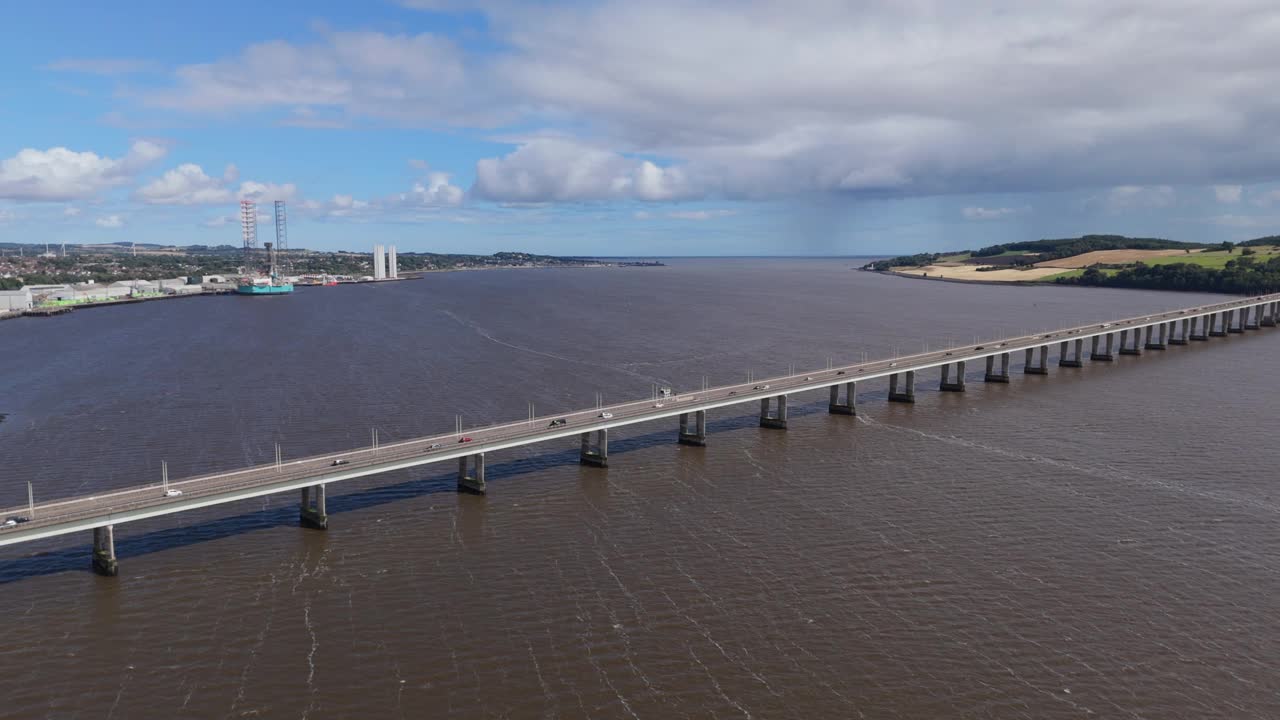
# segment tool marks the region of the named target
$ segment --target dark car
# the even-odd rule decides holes
[[[555,427],[562,426],[567,424],[567,420],[562,418],[550,421],[548,427]]]
[[[846,371],[842,370],[838,371],[837,371],[836,375],[842,375],[846,374]]]

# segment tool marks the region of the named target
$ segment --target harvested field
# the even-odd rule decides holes
[[[932,265],[921,268],[908,268],[894,269],[893,273],[915,277],[926,275],[930,278],[954,279],[959,280],[1005,282],[1022,281],[1031,282],[1047,276],[1060,273],[1062,269],[1047,267],[1031,267],[1024,270],[1003,269],[981,272],[974,265]]]
[[[1129,264],[1158,257],[1179,256],[1187,256],[1186,251],[1179,249],[1151,250],[1136,250],[1122,249],[1094,251],[1070,257],[1036,263],[1036,267],[1068,269],[1084,268],[1094,264]],[[1201,250],[1192,250],[1193,255]]]

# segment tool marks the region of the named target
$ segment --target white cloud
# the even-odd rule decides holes
[[[95,223],[98,227],[111,229],[124,227],[125,221],[121,216],[113,214],[101,217],[95,219]]]
[[[68,206],[63,209],[63,216],[69,218],[73,217],[77,217],[83,212],[80,208],[72,206]]]
[[[220,228],[239,221],[238,215],[219,215],[199,222],[200,226],[208,228]]]
[[[124,158],[114,159],[91,152],[76,152],[60,146],[45,151],[28,148],[20,151],[13,157],[0,161],[0,198],[33,201],[62,201],[90,197],[105,189],[127,183],[141,170],[166,154],[166,148],[156,143],[144,140],[134,142]]]
[[[1172,205],[1176,198],[1176,193],[1172,187],[1165,185],[1144,187],[1131,185],[1112,188],[1107,195],[1106,204],[1113,211],[1138,208],[1163,208]]]
[[[432,172],[427,174],[425,181],[416,182],[409,192],[399,194],[391,199],[390,204],[398,204],[408,206],[456,206],[462,203],[464,194],[462,189],[450,183],[450,175],[442,172]]]
[[[681,167],[660,167],[649,161],[628,158],[616,153],[571,141],[547,138],[532,140],[504,157],[482,159],[477,163],[474,193],[481,198],[502,202],[588,201],[623,199],[650,201],[692,199],[706,194]]]
[[[1004,218],[1011,216],[1017,213],[1017,209],[1008,207],[990,208],[972,206],[963,208],[961,211],[962,216],[967,220],[992,220]]]
[[[18,215],[14,212],[6,208],[0,208],[0,225],[8,224],[17,219]]]
[[[144,202],[151,204],[191,205],[204,204],[224,204],[234,201],[234,194],[226,187],[228,176],[233,174],[235,170],[234,166],[229,166],[223,178],[215,178],[208,176],[200,166],[192,163],[185,163],[164,173],[161,177],[142,187],[136,193],[136,197]]]
[[[1240,202],[1243,189],[1241,185],[1215,185],[1213,188],[1216,199],[1219,203],[1230,204],[1235,204]]]
[[[140,188],[134,194],[135,198],[149,204],[164,205],[213,205],[234,203],[241,199],[250,199],[260,202],[271,202],[275,200],[292,200],[298,191],[294,184],[275,184],[252,181],[241,182],[238,190],[233,189],[235,181],[239,178],[239,172],[235,164],[229,164],[221,177],[211,177],[198,164],[186,163],[166,172],[160,177]]]
[[[735,215],[737,211],[726,209],[709,210],[675,211],[667,213],[668,218],[696,221],[703,221]]]

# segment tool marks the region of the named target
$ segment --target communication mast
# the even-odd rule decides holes
[[[288,247],[286,213],[286,205],[285,201],[279,200],[274,201],[275,227],[276,238],[275,249],[279,253],[285,268],[290,268],[290,264],[288,258]]]
[[[244,264],[246,273],[251,272],[253,251],[257,246],[256,223],[257,215],[255,201],[246,199],[240,202],[242,233],[244,248]]]

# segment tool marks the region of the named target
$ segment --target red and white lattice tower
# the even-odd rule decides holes
[[[246,272],[250,272],[252,265],[252,252],[257,246],[256,222],[257,218],[256,203],[252,200],[245,199],[240,201],[240,217],[241,221],[244,252],[244,263]]]

